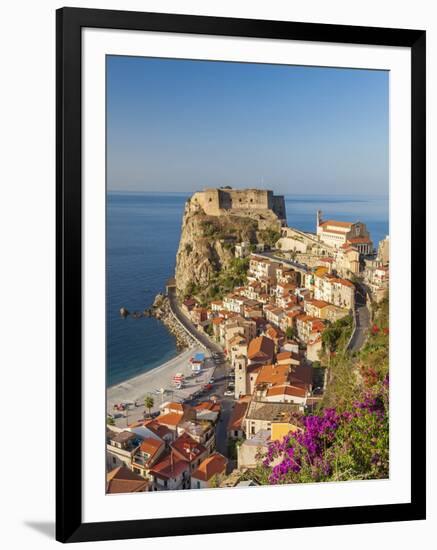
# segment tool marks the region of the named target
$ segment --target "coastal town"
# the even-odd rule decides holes
[[[162,366],[107,390],[106,470],[107,494],[226,487],[254,487],[262,483],[257,471],[263,457],[268,456],[273,444],[303,429],[302,418],[321,410],[332,383],[332,364],[340,353],[352,358],[379,329],[373,320],[377,306],[387,300],[389,281],[389,236],[375,247],[365,223],[358,220],[344,221],[326,219],[320,210],[314,211],[314,233],[287,226],[284,198],[265,190],[220,188],[198,192],[187,202],[175,275],[166,282],[165,292],[157,296],[149,313],[164,322],[177,339],[182,353]]]

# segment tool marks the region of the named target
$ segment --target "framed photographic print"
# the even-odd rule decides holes
[[[423,279],[425,255],[425,31],[65,8],[57,11],[57,540],[67,542],[425,519],[425,334],[418,319],[425,319],[425,298],[412,300],[412,284]]]

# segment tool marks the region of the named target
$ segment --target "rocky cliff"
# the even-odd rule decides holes
[[[244,276],[244,266],[235,257],[235,244],[245,241],[254,245],[258,243],[272,244],[279,236],[281,221],[274,211],[270,209],[239,209],[227,208],[219,209],[215,215],[206,214],[202,192],[195,194],[187,201],[183,217],[180,241],[176,261],[176,288],[179,296],[196,295],[211,298],[220,297],[221,292]]]

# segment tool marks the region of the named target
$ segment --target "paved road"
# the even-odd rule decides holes
[[[288,265],[306,274],[310,272],[309,268],[305,265],[298,262],[292,260],[279,257],[275,255],[275,252],[265,252],[263,253],[256,253],[257,256],[263,256],[267,258],[272,259],[277,261]]]
[[[356,328],[348,346],[349,351],[355,352],[361,348],[364,343],[370,323],[370,314],[366,304],[366,290],[363,284],[356,283],[357,288],[355,297],[356,309]]]
[[[169,289],[168,294],[171,309],[173,313],[190,334],[196,338],[207,349],[212,352],[221,352],[223,351],[222,347],[218,344],[211,341],[208,336],[201,332],[197,330],[195,326],[186,316],[182,311],[177,300],[175,290],[173,289]]]
[[[218,395],[222,408],[219,422],[216,431],[216,444],[218,451],[226,456],[227,452],[227,427],[232,411],[235,402],[233,398],[225,397],[224,393],[229,382],[228,376],[230,365],[226,360],[215,367],[214,374],[215,382],[211,391],[211,395]],[[210,340],[208,336],[198,330],[182,311],[177,300],[174,289],[169,289],[168,294],[171,309],[174,314],[190,334],[196,338],[208,350],[212,353],[216,352],[222,353],[223,349],[220,345]]]

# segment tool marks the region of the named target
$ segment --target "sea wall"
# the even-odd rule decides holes
[[[175,336],[177,349],[182,350],[191,347],[196,343],[192,337],[187,332],[173,314],[168,298],[162,294],[158,294],[152,308],[152,315],[164,324],[169,332]]]

